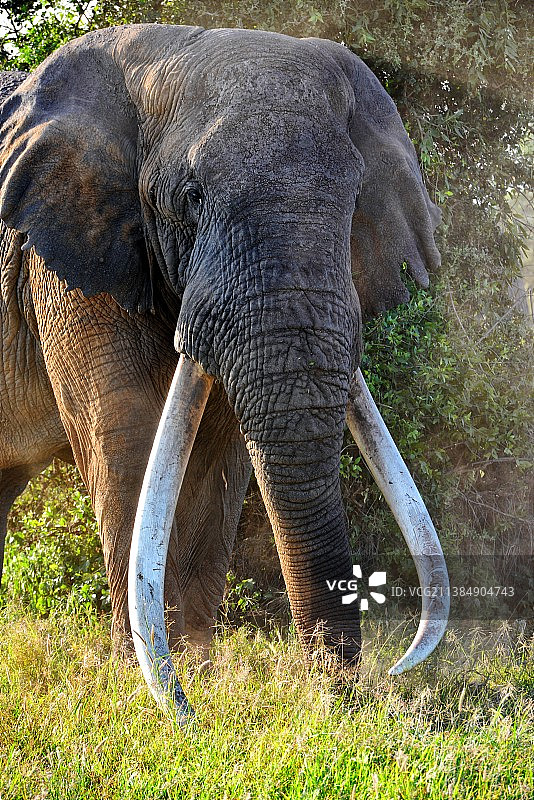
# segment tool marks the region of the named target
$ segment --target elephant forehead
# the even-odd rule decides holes
[[[281,113],[271,108],[255,112],[230,113],[216,119],[190,146],[187,155],[189,166],[208,183],[247,184],[251,181],[270,181],[279,186],[286,180],[291,183],[304,181],[310,190],[315,184],[326,190],[332,181],[336,190],[347,189],[350,193],[357,190],[363,171],[363,162],[346,131],[337,124],[337,120],[316,120],[293,111]]]
[[[230,184],[251,179],[268,180],[306,180],[310,183],[332,180],[339,191],[345,182],[353,192],[359,185],[364,163],[348,135],[348,126],[354,103],[354,95],[345,74],[334,60],[327,57],[309,42],[271,33],[230,29],[203,31],[191,46],[178,54],[164,48],[164,56],[142,73],[145,143],[145,158],[172,171],[189,167],[208,182],[226,180]]]
[[[241,111],[246,108],[253,112],[264,109],[299,110],[311,116],[333,113],[346,124],[354,108],[354,94],[345,73],[333,59],[327,57],[308,41],[262,31],[223,29],[204,31],[191,47],[178,51],[168,47],[151,59],[147,59],[128,76],[133,91],[146,114],[165,124],[178,124],[185,119],[188,124],[207,124],[225,114]]]
[[[222,110],[246,105],[251,108],[275,107],[281,109],[329,109],[346,120],[352,110],[353,92],[343,72],[334,62],[321,57],[309,43],[287,37],[248,37],[244,31],[245,37],[224,37],[225,47],[211,65],[205,69],[203,77],[213,102]]]
[[[200,134],[189,149],[188,156],[192,166],[201,166],[203,161],[212,162],[219,160],[221,154],[225,161],[231,160],[232,167],[261,166],[267,158],[277,162],[297,162],[315,164],[319,161],[325,164],[329,161],[340,160],[340,149],[348,151],[344,154],[349,158],[350,144],[348,132],[338,125],[336,120],[319,120],[292,110],[280,111],[270,108],[258,110],[249,109],[220,116]]]

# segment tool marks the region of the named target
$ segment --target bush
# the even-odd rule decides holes
[[[6,544],[4,576],[5,593],[9,598],[21,601],[39,615],[48,614],[52,609],[95,608],[99,611],[110,611],[110,601],[102,554],[96,524],[89,499],[75,468],[56,462],[35,480],[13,507]]]

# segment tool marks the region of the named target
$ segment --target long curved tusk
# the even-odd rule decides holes
[[[444,557],[438,537],[427,510],[411,476],[373,400],[360,369],[355,374],[350,390],[347,417],[349,428],[377,484],[384,496],[402,532],[415,563],[422,591],[422,610],[420,623],[412,644],[401,658],[389,671],[389,675],[398,675],[419,663],[429,656],[441,639],[446,628],[450,603],[448,575]]]
[[[186,724],[194,713],[191,708],[177,678],[170,655],[164,621],[164,577],[170,534],[180,490],[196,435],[214,378],[205,374],[200,366],[181,354],[164,408],[149,459],[141,492],[133,532],[129,564],[128,595],[130,622],[137,657],[146,681],[158,705],[164,710],[174,710],[179,724]]]

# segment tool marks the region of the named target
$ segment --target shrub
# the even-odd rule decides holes
[[[110,610],[109,594],[97,528],[89,498],[76,470],[56,461],[44,474],[35,479],[13,508],[6,544],[4,586],[7,597],[20,600],[38,614],[43,615],[57,608],[95,608],[100,611]]]

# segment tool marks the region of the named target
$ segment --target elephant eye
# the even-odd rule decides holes
[[[183,214],[185,211],[185,220],[194,226],[198,225],[202,209],[203,201],[203,195],[200,187],[195,183],[188,183],[181,192],[180,203]]]
[[[185,195],[188,201],[193,207],[198,209],[201,205],[203,200],[201,190],[196,186],[188,186],[185,191]]]
[[[146,196],[149,203],[155,209],[157,202],[157,191],[155,185],[151,185],[146,192]]]

